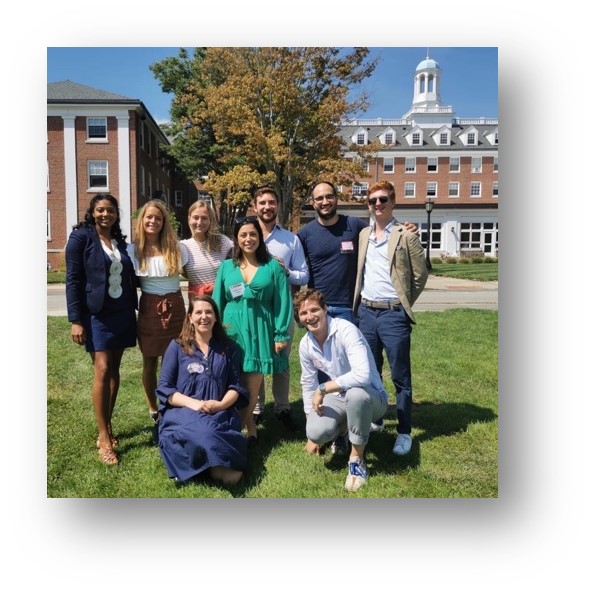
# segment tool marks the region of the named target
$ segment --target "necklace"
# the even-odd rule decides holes
[[[119,298],[123,294],[121,273],[123,269],[123,265],[121,262],[121,254],[117,246],[117,244],[112,238],[111,243],[111,249],[102,241],[103,248],[112,262],[109,269],[109,277],[108,281],[109,285],[108,292],[109,296],[115,299]]]

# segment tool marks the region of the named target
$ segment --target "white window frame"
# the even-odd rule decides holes
[[[49,172],[49,163],[50,162],[46,161],[46,190],[48,194],[50,191]]]
[[[498,181],[493,181],[492,190],[492,196],[498,198]]]
[[[354,182],[352,185],[352,196],[366,197],[368,195],[369,183],[367,182]]]
[[[476,181],[472,181],[470,187],[470,197],[473,198],[477,198],[481,197],[481,182]],[[477,187],[477,193],[473,192]]]
[[[355,144],[358,145],[365,145],[366,143],[366,134],[363,132],[361,132],[356,134],[356,140]]]
[[[477,145],[477,134],[474,132],[468,132],[467,135],[467,145],[469,146],[473,146]]]
[[[439,135],[439,145],[444,146],[442,145],[447,145],[450,143],[449,140],[449,133],[447,132],[441,132]]]
[[[395,134],[392,132],[387,132],[384,137],[384,141],[385,145],[392,145],[396,142],[394,141],[395,137]],[[388,137],[391,137],[391,140],[389,141],[388,142]]]
[[[103,191],[109,191],[109,165],[107,160],[88,160],[87,163],[87,173],[88,191],[98,192]],[[101,168],[105,170],[104,176],[105,176],[105,185],[92,185],[91,179],[93,176],[98,177],[103,175],[96,172],[92,173],[91,171],[94,169],[98,169]]]
[[[395,161],[394,157],[384,157],[383,160],[383,173],[386,174],[393,174],[395,169]]]
[[[427,160],[427,172],[430,173],[437,173],[438,171],[438,157],[428,157]],[[430,168],[433,167],[432,169]]]
[[[448,185],[448,197],[451,198],[459,198],[460,196],[460,183],[457,181],[451,181]],[[453,191],[454,193],[451,192]]]
[[[175,206],[179,207],[183,205],[183,194],[182,190],[175,190],[174,197],[175,202]]]
[[[493,162],[493,170],[494,172],[498,172],[499,168],[498,163],[498,156],[495,156]]]
[[[415,198],[416,194],[415,193],[416,183],[414,182],[405,182],[404,187],[404,198]],[[407,193],[410,191],[411,189],[411,193]]]
[[[416,171],[416,157],[405,157],[405,173],[415,173]],[[413,163],[412,167],[411,165],[410,167],[409,163]]]
[[[481,173],[482,171],[482,157],[477,157],[473,156],[471,161],[471,172],[474,173]]]
[[[459,173],[460,171],[460,157],[449,157],[449,172],[452,173]],[[454,167],[454,162],[456,162],[456,168],[452,168]]]
[[[437,197],[438,189],[438,183],[433,181],[428,181],[426,187],[426,197],[429,198],[435,198]]]
[[[46,215],[46,237],[47,241],[51,241],[51,212],[49,208],[47,208]]]
[[[419,132],[413,132],[411,136],[412,139],[411,144],[414,146],[420,146],[422,143],[422,134]]]
[[[91,117],[86,117],[86,132],[87,136],[86,141],[88,143],[106,143],[108,140],[107,117],[99,116],[95,116]],[[104,128],[104,135],[91,137],[91,127],[100,128]],[[91,122],[95,122],[92,125]],[[104,123],[97,123],[102,122]]]

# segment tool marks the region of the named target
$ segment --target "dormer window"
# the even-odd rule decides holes
[[[390,145],[394,144],[394,137],[393,133],[386,133],[385,136],[385,143],[386,145]]]
[[[412,145],[420,145],[421,143],[421,136],[419,132],[414,132],[412,135]]]
[[[358,133],[356,137],[356,144],[359,145],[363,145],[366,143],[365,140],[365,134],[363,133]]]
[[[440,133],[439,138],[439,144],[442,145],[448,145],[449,143],[448,133]]]
[[[472,132],[471,132],[467,134],[467,145],[476,145],[476,134]]]

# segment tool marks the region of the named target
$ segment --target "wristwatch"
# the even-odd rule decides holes
[[[319,390],[322,395],[325,396],[326,392],[326,385],[325,383],[321,383],[320,385],[319,383]]]

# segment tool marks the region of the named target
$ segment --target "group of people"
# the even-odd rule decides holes
[[[264,186],[255,191],[252,205],[256,215],[236,219],[231,240],[218,231],[212,205],[199,199],[187,213],[192,238],[178,241],[165,205],[157,200],[148,201],[138,213],[133,242],[128,244],[120,229],[117,199],[107,193],[94,196],[83,221],[72,230],[66,249],[68,315],[74,343],[84,344],[92,359],[94,371],[92,396],[98,427],[98,459],[109,465],[119,463],[111,420],[119,385],[119,368],[124,349],[139,344],[143,362],[142,382],[151,417],[157,425],[160,454],[170,477],[184,482],[204,472],[226,484],[237,484],[246,469],[248,449],[256,447],[265,404],[264,375],[271,375],[275,417],[290,431],[297,430],[289,402],[290,371],[288,362],[296,320],[307,330],[299,345],[302,394],[306,419],[307,453],[318,453],[328,442],[337,454],[350,445],[346,490],[357,491],[368,479],[364,453],[372,430],[382,430],[389,399],[381,378],[385,350],[396,391],[398,431],[393,450],[396,455],[409,454],[412,445],[410,339],[414,319],[412,307],[424,287],[428,276],[422,247],[414,224],[397,222],[394,217],[395,191],[389,181],[371,185],[368,201],[371,222],[337,213],[337,192],[331,183],[323,181],[311,185],[310,198],[317,217],[294,234],[278,224],[279,197],[273,187]],[[180,287],[180,274],[189,279],[187,312]]]

